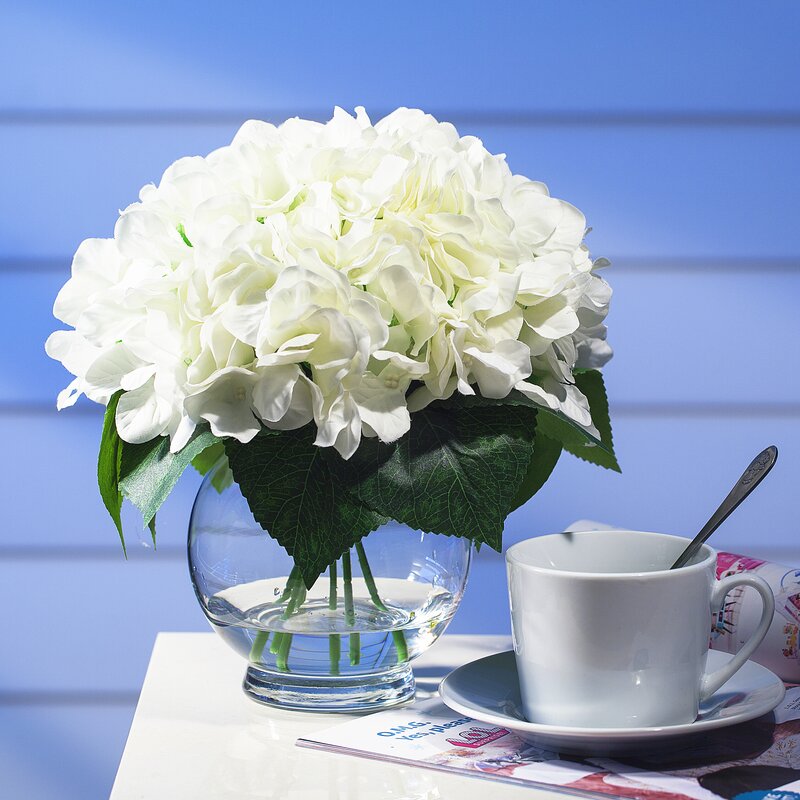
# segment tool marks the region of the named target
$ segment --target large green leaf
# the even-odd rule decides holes
[[[432,403],[430,407],[437,408],[457,409],[491,406],[520,406],[542,412],[552,418],[555,424],[560,423],[568,429],[568,436],[571,432],[572,438],[578,438],[602,447],[604,446],[601,440],[593,436],[576,422],[558,410],[554,410],[542,405],[529,397],[516,390],[512,390],[506,397],[498,399],[484,397],[480,394],[470,395],[453,394],[450,398]]]
[[[560,443],[541,434],[537,431],[534,442],[533,454],[531,458],[527,472],[509,510],[512,511],[523,505],[542,488],[552,473],[558,461],[563,448]]]
[[[115,417],[117,406],[123,391],[119,391],[112,396],[106,408],[99,451],[97,472],[99,489],[103,502],[116,526],[124,552],[126,551],[121,519],[121,510],[123,499],[119,486],[121,460],[122,452],[122,442],[116,430]]]
[[[563,419],[553,414],[542,414],[539,424],[540,432],[560,442],[564,449],[576,456],[594,464],[619,472],[621,471],[614,453],[608,403],[602,376],[597,370],[591,370],[575,373],[575,384],[587,398],[589,402],[592,421],[600,434],[599,442],[575,426],[566,424]]]
[[[340,465],[344,463],[339,456],[313,444],[313,425],[294,431],[264,432],[245,445],[231,439],[226,440],[225,445],[231,470],[257,522],[286,549],[300,571],[306,587],[310,588],[324,569],[364,536],[386,522],[386,518],[370,510],[348,491],[341,479]]]
[[[354,456],[341,467],[354,494],[376,512],[423,531],[463,536],[500,550],[504,520],[525,477],[531,457],[536,415],[534,410],[520,406],[478,406],[449,409],[433,405],[414,413],[410,431],[396,443],[385,444],[374,438],[363,440]]]
[[[192,437],[180,452],[174,454],[169,452],[170,442],[168,437],[159,437],[142,444],[123,443],[119,485],[122,492],[141,512],[145,524],[149,525],[186,468],[202,452],[220,441],[209,429],[203,428],[195,431]]]

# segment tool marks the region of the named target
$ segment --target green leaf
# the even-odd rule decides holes
[[[608,400],[602,375],[598,370],[587,370],[575,373],[576,385],[587,398],[589,402],[592,421],[600,434],[602,444],[610,453],[614,454],[613,440]],[[622,472],[614,456],[612,469]]]
[[[562,449],[561,444],[555,440],[542,435],[537,431],[534,442],[533,454],[531,458],[527,472],[509,510],[513,511],[523,505],[541,489],[552,473],[559,459]]]
[[[219,440],[207,447],[191,460],[191,464],[201,476],[205,476],[215,465],[217,461],[225,455],[225,447],[223,441]]]
[[[593,442],[598,446],[604,446],[601,440],[594,437],[573,420],[560,411],[547,408],[517,390],[512,390],[506,397],[498,399],[484,397],[478,394],[472,395],[463,395],[455,393],[448,399],[432,403],[431,407],[454,409],[491,406],[521,406],[543,412],[557,421],[552,424],[560,423],[573,431],[572,438],[579,437],[588,442]],[[565,435],[569,436],[569,430]]]
[[[313,444],[313,426],[309,425],[299,430],[264,432],[245,445],[233,439],[226,440],[225,445],[231,470],[255,518],[264,529],[285,548],[299,569],[306,587],[310,588],[323,571],[361,538],[387,521],[385,517],[373,512],[357,500],[348,490],[340,478],[340,465],[344,463],[339,456]]]
[[[420,530],[466,537],[500,551],[504,521],[525,477],[531,457],[536,417],[535,410],[519,406],[478,406],[447,410],[434,404],[413,414],[411,430],[395,444],[385,444],[374,438],[363,439],[355,455],[341,466],[352,491],[374,511]]]
[[[122,528],[121,513],[123,498],[119,486],[122,449],[122,442],[116,430],[115,417],[117,406],[123,391],[118,391],[111,398],[106,408],[98,458],[98,465],[97,469],[99,490],[104,504],[116,526],[125,555],[126,547]]]
[[[224,463],[220,464],[211,478],[211,484],[220,494],[227,488],[233,484],[233,476],[228,463],[224,443],[220,440],[203,451],[192,460],[192,465],[203,477],[216,466],[217,462],[224,459]]]
[[[211,483],[213,488],[220,494],[234,483],[233,473],[230,468],[229,463],[226,456],[223,464],[220,465],[211,477]]]
[[[580,458],[597,465],[619,472],[621,471],[614,452],[608,404],[602,376],[596,369],[575,373],[575,381],[577,386],[588,399],[592,420],[601,437],[599,443],[579,428],[565,424],[564,420],[553,414],[542,414],[539,424],[539,430],[547,436],[560,442],[567,451]]]
[[[148,442],[136,445],[123,443],[119,485],[121,492],[141,511],[144,522],[149,525],[185,469],[201,452],[220,441],[209,429],[198,429],[180,452],[173,454],[169,452],[170,442],[168,437],[158,437]]]

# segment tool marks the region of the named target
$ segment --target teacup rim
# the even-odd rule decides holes
[[[511,545],[505,552],[506,563],[529,571],[545,575],[594,580],[654,579],[677,576],[702,571],[715,564],[717,559],[717,551],[705,542],[700,549],[706,556],[697,562],[685,565],[676,569],[669,569],[629,572],[593,572],[550,568],[526,563],[513,551],[518,551],[530,541],[559,536],[569,533],[573,536],[581,536],[597,534],[632,533],[678,540],[688,545],[691,540],[686,537],[659,532],[617,528],[605,528],[579,531],[562,531],[528,538]]]

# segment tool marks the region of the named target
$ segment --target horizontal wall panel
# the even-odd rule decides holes
[[[800,294],[800,272],[772,273],[747,272],[724,274],[700,271],[675,274],[654,272],[637,274],[634,270],[615,274],[613,266],[603,273],[614,290],[607,322],[610,342],[616,353],[604,370],[611,402],[657,404],[669,410],[670,403],[707,403],[752,404],[767,411],[771,403],[800,403],[800,375],[787,368],[788,349],[800,336],[800,318],[795,303]]]
[[[800,194],[793,179],[800,169],[800,138],[794,129],[690,129],[563,126],[543,129],[527,126],[500,126],[483,123],[461,127],[462,132],[481,136],[490,150],[506,153],[512,170],[549,183],[552,194],[569,200],[583,210],[593,231],[588,242],[596,256],[655,258],[711,258],[723,263],[745,259],[797,259],[800,255],[793,232],[800,210]],[[112,235],[118,209],[136,200],[142,184],[159,180],[164,169],[179,156],[203,154],[232,140],[235,124],[134,126],[0,126],[0,163],[5,179],[0,187],[0,258],[5,266],[34,257],[61,258],[70,255],[84,237]]]
[[[15,692],[27,694],[43,689],[52,693],[79,692],[84,695],[95,693],[101,698],[109,693],[138,691],[144,678],[150,653],[157,633],[162,630],[183,630],[206,631],[210,628],[192,591],[186,561],[155,558],[149,561],[107,562],[0,561],[0,598],[6,608],[14,608],[18,611],[4,626],[4,637],[10,635],[13,646],[5,649],[0,666],[0,692],[10,700]]]
[[[615,447],[623,474],[604,470],[564,453],[552,476],[541,492],[507,519],[504,540],[506,545],[534,535],[560,531],[575,520],[588,519],[632,529],[658,531],[693,537],[711,515],[755,455],[772,443],[780,449],[778,462],[769,476],[751,497],[715,532],[713,546],[722,549],[765,554],[778,549],[800,567],[800,525],[792,505],[800,472],[800,426],[797,419],[763,418],[752,416],[707,418],[631,417],[619,414],[613,422]]]
[[[603,273],[615,291],[608,320],[609,340],[617,353],[606,369],[608,390],[613,401],[628,405],[642,403],[667,406],[671,403],[779,404],[800,403],[800,373],[786,369],[787,350],[800,335],[800,318],[795,310],[800,292],[800,271],[758,271],[706,272],[701,269],[677,273],[631,269],[616,271],[613,266]],[[56,394],[72,379],[63,367],[45,355],[43,343],[52,330],[63,326],[51,316],[52,302],[67,273],[0,273],[0,296],[16,298],[0,319],[0,341],[15,342],[13,347],[0,348],[0,410],[3,403],[21,406],[28,402],[54,407]],[[65,421],[81,413],[80,407],[62,412]]]
[[[511,634],[509,602],[507,592],[507,576],[504,558],[496,555],[492,552],[479,554],[473,561],[466,591],[461,604],[448,629],[448,633],[469,634]]]
[[[123,705],[70,705],[0,706],[0,789],[4,798],[31,800],[88,800],[108,797],[134,712],[134,704],[130,702]]]
[[[229,8],[187,1],[99,5],[85,0],[66,4],[39,1],[4,8],[0,70],[13,78],[0,86],[0,106],[7,108],[187,109],[312,108],[361,103],[381,107],[416,104],[432,107],[529,110],[668,109],[800,110],[796,86],[798,60],[795,35],[800,18],[797,5],[788,0],[760,4],[680,1],[595,3],[578,0],[555,3],[512,2],[489,7],[479,1],[412,2],[380,6],[362,1],[340,3],[312,10],[302,4],[239,3]]]
[[[630,416],[622,412],[614,417],[615,444],[623,470],[622,475],[591,466],[570,456],[563,456],[550,482],[530,503],[509,517],[506,528],[507,542],[560,529],[576,519],[594,519],[624,526],[694,535],[755,454],[772,442],[782,450],[777,467],[755,495],[727,521],[714,539],[728,547],[798,547],[797,522],[791,503],[800,471],[800,421],[797,417],[721,416],[698,417]],[[99,498],[95,482],[96,444],[101,419],[85,417],[73,420],[32,417],[18,420],[0,419],[0,431],[9,453],[17,454],[2,461],[0,484],[12,492],[5,508],[0,544],[0,560],[24,561],[55,548],[52,559],[70,556],[70,562],[82,555],[115,566],[124,566],[115,530]],[[182,560],[189,514],[199,478],[190,468],[159,515],[158,542],[164,553],[145,548],[149,536],[132,507],[125,518],[133,564]],[[26,444],[29,427],[36,426],[38,440],[48,457]],[[74,566],[64,562],[63,570],[68,576]],[[70,548],[81,548],[71,557]]]

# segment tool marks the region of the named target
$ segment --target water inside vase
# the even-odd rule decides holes
[[[332,609],[327,584],[322,580],[309,591],[305,600],[295,613],[286,615],[286,603],[280,601],[288,580],[286,576],[240,584],[221,591],[209,598],[207,606],[210,621],[218,633],[235,649],[259,668],[284,672],[296,671],[308,675],[358,675],[386,670],[411,660],[428,647],[440,635],[452,616],[456,605],[452,593],[429,584],[396,578],[380,578],[377,583],[382,608],[374,604],[364,578],[353,577],[353,614],[348,618],[345,613],[345,600],[341,585]]]

